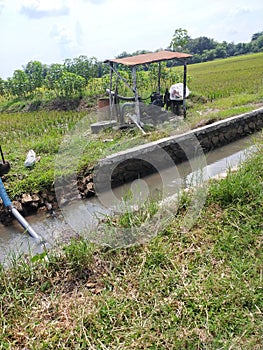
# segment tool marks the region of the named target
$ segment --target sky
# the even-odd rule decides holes
[[[28,62],[37,60],[44,64],[63,63],[65,59],[78,57],[83,54],[89,58],[94,57],[101,61],[115,57],[125,51],[129,53],[144,49],[151,51],[168,47],[176,29],[181,28],[187,30],[189,36],[193,39],[201,36],[205,36],[220,42],[224,41],[238,43],[245,43],[250,41],[253,34],[263,31],[262,17],[263,13],[263,0],[257,0],[163,0],[0,0],[0,78],[5,79],[11,77],[16,69],[22,69]]]

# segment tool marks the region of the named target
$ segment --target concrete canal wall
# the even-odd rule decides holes
[[[258,131],[263,128],[263,107],[251,112],[236,116],[205,126],[192,130],[182,134],[166,138],[124,151],[109,156],[101,160],[95,169],[94,177],[95,193],[103,191],[110,190],[111,187],[115,187],[127,182],[140,178],[160,170],[187,160],[207,152]]]
[[[174,136],[166,138],[124,151],[112,155],[100,161],[94,172],[89,174],[82,179],[78,179],[77,190],[72,192],[73,183],[69,183],[69,188],[63,187],[63,191],[67,193],[67,197],[62,198],[64,202],[68,202],[78,198],[86,198],[102,191],[106,191],[125,183],[148,175],[179,163],[224,145],[258,131],[263,128],[263,108],[244,114],[230,118]],[[12,202],[18,210],[25,216],[40,211],[45,211],[56,210],[58,206],[56,195],[54,188],[50,188],[35,194],[26,193]],[[0,202],[0,222],[7,224],[14,219],[6,208]],[[77,198],[72,198],[74,194]]]

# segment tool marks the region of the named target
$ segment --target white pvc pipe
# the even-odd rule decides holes
[[[41,236],[38,235],[30,225],[18,211],[15,207],[11,206],[9,209],[14,217],[16,218],[21,225],[31,237],[35,239],[38,243],[44,243],[44,242]]]

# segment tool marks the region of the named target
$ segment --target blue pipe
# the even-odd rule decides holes
[[[3,202],[4,206],[8,208],[8,207],[12,206],[12,203],[8,196],[4,186],[1,177],[0,180],[0,196]]]
[[[18,221],[21,225],[31,237],[35,239],[38,243],[44,243],[44,242],[41,236],[39,236],[29,224],[17,210],[13,205],[6,191],[1,178],[0,179],[0,196],[2,200],[4,205],[13,215]]]

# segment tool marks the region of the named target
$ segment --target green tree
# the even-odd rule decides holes
[[[4,85],[5,95],[9,96],[9,97],[13,95],[12,88],[12,78],[8,77],[6,81],[4,81]]]
[[[94,57],[89,58],[84,55],[82,55],[78,57],[73,59],[66,59],[64,62],[64,66],[67,71],[73,73],[82,77],[86,79],[86,83],[90,78],[95,78],[99,76],[99,65],[98,60]]]
[[[251,51],[254,52],[259,52],[263,51],[263,31],[262,33],[258,33],[258,34],[255,39],[251,41]]]
[[[246,44],[248,43],[238,43],[236,46],[236,48],[235,55],[239,55],[246,54],[250,52],[250,43]]]
[[[65,67],[63,65],[59,64],[52,64],[49,68],[47,72],[47,74],[45,78],[44,84],[47,89],[51,91],[54,91],[57,96],[61,95],[60,94],[60,86],[59,82],[62,76],[63,76],[63,72],[65,71]]]
[[[222,43],[223,44],[218,44],[214,50],[215,52],[215,57],[218,58],[225,58],[227,57],[227,53],[226,46]]]
[[[229,43],[228,43],[224,41],[223,43],[226,48],[227,55],[228,57],[230,56],[234,56],[236,51],[236,46],[233,42]]]
[[[8,85],[13,96],[24,97],[30,90],[30,86],[27,74],[22,70],[15,70],[13,75],[11,79],[9,79],[9,83]]]
[[[205,50],[210,50],[215,49],[218,43],[211,39],[204,36],[193,39],[189,39],[187,46],[188,51],[192,54],[197,54],[201,55],[203,54]]]
[[[74,73],[64,71],[58,82],[60,92],[60,96],[67,97],[69,97],[73,95],[77,95],[80,96],[83,92],[83,90],[86,84],[86,80],[82,77]]]
[[[4,96],[5,94],[5,82],[1,77],[0,79],[0,96]]]
[[[201,56],[202,58],[202,60],[203,62],[210,61],[214,60],[216,57],[216,52],[213,48],[213,50],[204,50]]]
[[[57,96],[64,97],[68,97],[72,95],[81,95],[86,84],[86,79],[74,73],[67,71],[64,65],[56,64],[52,64],[49,69],[45,79],[45,85],[48,90],[53,91]]]
[[[184,51],[187,47],[188,42],[190,39],[190,37],[186,29],[179,28],[175,30],[174,34],[169,46],[173,51]]]
[[[27,63],[27,64],[24,68],[24,70],[28,78],[29,83],[30,87],[30,92],[32,92],[43,85],[44,77],[44,68],[41,62],[37,61],[31,61]]]
[[[263,36],[263,32],[258,32],[254,34],[253,33],[251,40],[251,41],[255,41],[261,36]]]

